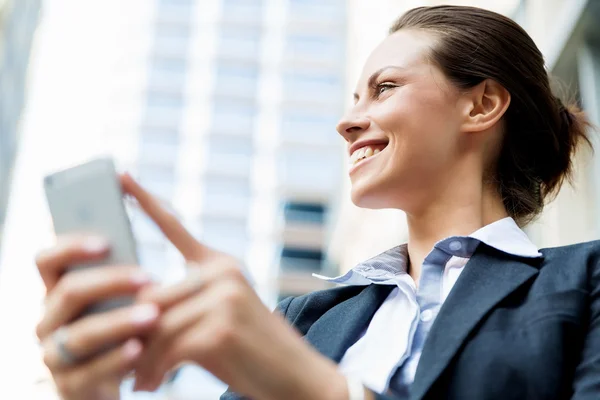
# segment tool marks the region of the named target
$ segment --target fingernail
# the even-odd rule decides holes
[[[158,307],[152,304],[146,304],[137,306],[133,309],[131,319],[136,324],[143,324],[151,322],[157,318],[159,313]]]
[[[106,251],[108,248],[108,242],[103,238],[94,236],[86,239],[83,244],[83,247],[86,252],[93,253],[100,253]]]
[[[127,341],[123,348],[123,353],[126,359],[131,360],[136,359],[141,353],[142,349],[142,345],[140,341],[135,339],[130,339],[132,340]]]

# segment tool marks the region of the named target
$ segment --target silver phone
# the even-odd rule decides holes
[[[135,240],[123,200],[123,195],[114,163],[111,158],[101,158],[48,175],[44,179],[45,192],[56,235],[76,233],[98,234],[110,242],[110,253],[101,261],[70,266],[70,269],[88,268],[104,265],[138,265],[138,260]],[[102,312],[117,308],[132,303],[133,299],[129,297],[120,297],[92,305],[83,314]]]

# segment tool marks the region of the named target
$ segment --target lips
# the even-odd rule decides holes
[[[378,149],[381,151],[390,141],[386,138],[379,139],[375,139],[361,140],[354,143],[349,147],[349,155],[352,156],[358,150],[365,147],[369,146],[373,148],[373,150]]]

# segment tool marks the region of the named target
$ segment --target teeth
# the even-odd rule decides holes
[[[359,160],[363,158],[365,154],[365,148],[362,148],[358,150],[358,152],[357,159]]]
[[[364,158],[367,158],[377,154],[382,150],[378,149],[373,150],[373,148],[371,147],[367,146],[357,150],[351,155],[350,160],[349,159],[350,164],[356,164],[356,163]]]

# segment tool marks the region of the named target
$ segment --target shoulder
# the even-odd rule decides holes
[[[581,262],[596,264],[600,261],[600,240],[594,240],[596,241],[591,241],[556,247],[544,248],[540,250],[546,260],[552,261],[555,260],[571,260],[571,263],[576,261]]]
[[[343,286],[312,292],[299,296],[295,296],[287,297],[278,304],[277,311],[283,315],[290,323],[303,333],[318,319],[327,311],[346,300],[357,295],[368,286]]]
[[[563,246],[541,249],[540,251],[544,256],[542,264],[542,273],[546,272],[566,280],[573,279],[577,279],[582,286],[600,286],[600,240],[585,242]]]

